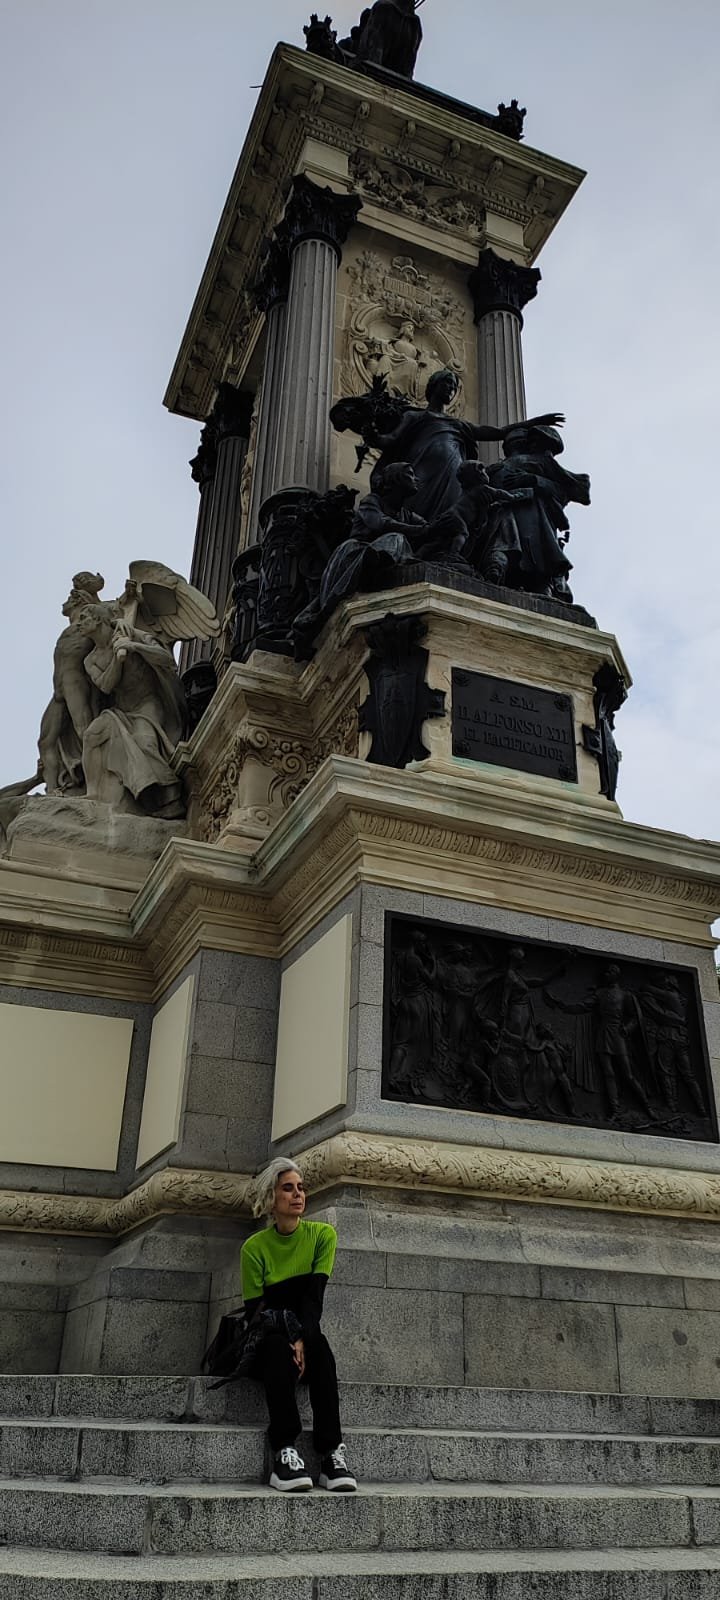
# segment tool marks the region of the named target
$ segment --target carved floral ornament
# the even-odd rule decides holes
[[[357,705],[351,704],[346,707],[329,732],[314,741],[297,739],[279,734],[273,734],[262,728],[254,728],[236,736],[227,759],[203,800],[199,827],[202,838],[211,843],[219,836],[233,809],[240,804],[239,787],[244,766],[250,758],[274,772],[268,783],[268,806],[287,809],[329,754],[356,755],[358,743]]]
[[[299,1154],[308,1191],[312,1194],[345,1182],[391,1188],[558,1205],[562,1204],[619,1212],[714,1221],[720,1218],[720,1174],[706,1173],[456,1145],[439,1141],[398,1139],[379,1135],[345,1132]],[[249,1175],[167,1168],[121,1199],[0,1190],[0,1228],[7,1230],[118,1236],[162,1214],[249,1216],[253,1178]]]
[[[377,377],[384,377],[390,390],[406,395],[413,403],[424,403],[427,382],[434,372],[447,368],[460,375],[465,366],[465,350],[462,333],[467,311],[458,298],[449,290],[441,278],[422,269],[411,255],[396,255],[388,262],[369,249],[357,257],[347,269],[354,287],[350,300],[351,317],[346,334],[346,358],[342,367],[341,385],[344,396],[365,394]],[[449,410],[463,414],[462,384]]]

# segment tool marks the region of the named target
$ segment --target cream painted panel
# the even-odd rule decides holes
[[[282,974],[274,1092],[272,1137],[276,1140],[345,1104],[347,1085],[352,917],[345,916]]]
[[[116,1169],[134,1021],[3,1003],[0,1007],[0,1161],[112,1171]]]
[[[156,1014],[152,1027],[145,1088],[138,1144],[137,1169],[176,1142],[179,1132],[194,983],[191,974]]]

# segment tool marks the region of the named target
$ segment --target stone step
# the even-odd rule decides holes
[[[18,1548],[0,1549],[0,1592],[4,1600],[199,1600],[277,1600],[364,1600],[527,1600],[531,1592],[534,1600],[716,1600],[720,1586],[720,1549],[665,1548],[640,1550],[618,1549],[465,1553],[451,1550],[434,1553],[409,1551],[339,1555],[321,1553],[251,1557],[104,1557]]]
[[[197,1485],[139,1486],[99,1482],[67,1484],[0,1479],[0,1544],[123,1555],[243,1555],[310,1550],[330,1552],[559,1549],[621,1547],[682,1547],[720,1544],[720,1492],[695,1486],[625,1488],[604,1486],[396,1484],[365,1485],[354,1496],[332,1496],[319,1491],[297,1496],[279,1495],[265,1488]]]
[[[400,1427],[433,1427],[561,1433],[568,1432],[609,1434],[720,1436],[720,1400],[558,1391],[503,1390],[468,1387],[353,1384],[340,1384],[343,1420],[347,1426]],[[66,1417],[172,1421],[189,1420],[265,1425],[264,1397],[258,1383],[244,1382],[213,1390],[208,1379],[167,1376],[0,1376],[0,1414],[10,1418],[62,1416]]]
[[[720,1486],[720,1439],[623,1435],[506,1433],[434,1429],[382,1429],[350,1427],[345,1434],[351,1464],[362,1482],[449,1482],[671,1485],[675,1484]],[[262,1483],[267,1473],[268,1449],[264,1429],[219,1425],[116,1421],[79,1423],[59,1419],[0,1421],[0,1473],[14,1479],[41,1477],[72,1481],[111,1477],[151,1483],[180,1482],[225,1484]],[[299,1446],[315,1478],[320,1467],[308,1435]]]

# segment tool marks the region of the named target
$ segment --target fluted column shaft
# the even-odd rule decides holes
[[[218,615],[222,620],[229,592],[232,563],[239,550],[241,509],[241,486],[242,470],[247,450],[253,397],[224,382],[220,387],[213,409],[203,431],[200,454],[211,451],[214,459],[211,489],[205,491],[207,502],[201,497],[202,529],[199,520],[190,580],[214,605]],[[183,646],[180,659],[180,671],[212,655],[213,643],[194,640]]]
[[[301,242],[293,252],[275,463],[273,470],[273,490],[298,485],[325,492],[329,486],[331,431],[329,412],[331,407],[338,261],[334,248],[324,240],[312,238]]]
[[[214,477],[217,461],[215,442],[209,435],[207,423],[201,435],[200,447],[196,456],[190,463],[193,478],[198,484],[200,499],[190,573],[190,584],[203,591],[203,576],[208,558],[208,541]],[[179,672],[184,672],[201,654],[200,642],[192,640],[181,643],[179,655]]]
[[[228,435],[218,445],[218,454],[209,521],[208,560],[203,591],[215,606],[218,615],[222,620],[228,596],[232,563],[239,550],[241,513],[241,477],[248,446],[248,436]],[[203,651],[209,655],[211,648],[209,644]]]
[[[271,479],[271,492],[299,485],[324,493],[329,485],[331,437],[329,414],[332,398],[337,271],[342,247],[361,207],[360,198],[317,186],[303,174],[294,178],[293,189],[279,230],[290,254],[291,263],[275,459]]]
[[[273,488],[285,347],[287,315],[287,302],[279,301],[269,307],[267,314],[265,351],[261,394],[257,423],[255,452],[252,471],[252,485],[247,530],[248,543],[254,543],[258,536],[258,513],[263,502],[272,492]]]
[[[522,308],[537,292],[540,272],[498,256],[490,247],[481,252],[478,266],[470,276],[470,287],[473,295],[478,336],[479,420],[499,428],[522,420],[527,416],[521,340],[523,323]],[[488,465],[502,457],[501,444],[485,443],[480,446],[481,459]]]
[[[521,319],[511,310],[493,310],[481,317],[477,325],[479,388],[479,416],[483,422],[499,427],[523,420],[527,414],[521,342]],[[501,444],[485,443],[480,446],[481,458],[488,464],[499,459],[502,454]]]

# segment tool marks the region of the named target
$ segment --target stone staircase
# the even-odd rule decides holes
[[[316,1493],[284,1499],[261,1487],[266,1462],[261,1394],[251,1383],[213,1392],[204,1380],[179,1377],[0,1377],[0,1597],[4,1600],[301,1600],[638,1600],[716,1600],[720,1590],[720,1401],[574,1393],[349,1384],[341,1385],[347,1452],[362,1481],[356,1498]]]

